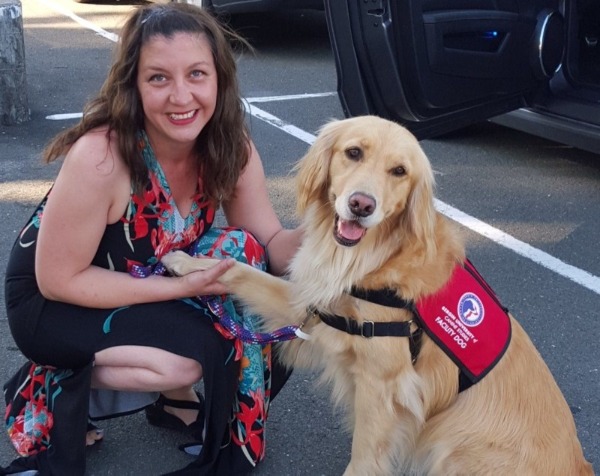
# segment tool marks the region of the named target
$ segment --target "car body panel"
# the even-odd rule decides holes
[[[498,124],[509,127],[553,141],[566,144],[595,153],[600,154],[600,127],[596,125],[585,122],[573,120],[559,115],[543,112],[530,108],[523,108],[492,118],[491,121]]]

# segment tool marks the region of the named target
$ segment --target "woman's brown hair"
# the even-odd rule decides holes
[[[114,131],[122,159],[130,170],[132,185],[138,194],[142,191],[148,181],[148,172],[138,146],[138,133],[144,126],[144,115],[137,87],[137,75],[141,48],[150,39],[156,36],[172,37],[176,33],[191,33],[205,36],[210,44],[217,73],[218,88],[215,112],[198,137],[195,145],[206,196],[216,204],[232,196],[237,181],[248,160],[250,150],[249,137],[244,115],[244,108],[239,91],[235,59],[230,41],[247,46],[243,39],[222,25],[206,11],[192,5],[180,3],[146,5],[139,8],[129,17],[124,25],[111,69],[98,95],[85,106],[82,119],[77,125],[61,133],[51,141],[44,151],[44,158],[48,163],[66,154],[74,142],[90,130],[102,126],[108,126],[107,138]]]

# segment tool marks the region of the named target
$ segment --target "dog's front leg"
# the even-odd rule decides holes
[[[392,474],[391,459],[389,455],[391,447],[390,436],[394,433],[390,421],[380,420],[377,406],[386,404],[374,393],[360,397],[357,393],[352,443],[351,460],[345,471],[343,476],[384,476]],[[370,401],[359,401],[366,396]]]
[[[380,476],[396,474],[400,474],[413,447],[413,437],[418,425],[418,419],[409,411],[394,400],[393,384],[389,381],[387,386],[382,386],[380,378],[371,376],[357,377],[354,404],[354,421],[351,460],[343,476]]]
[[[296,312],[292,307],[292,300],[294,295],[291,283],[284,279],[274,276],[243,263],[236,261],[233,266],[220,277],[219,281],[228,287],[230,291],[255,313],[261,315],[265,321],[265,327],[270,331],[284,326],[298,324],[304,319],[304,308]],[[177,275],[184,275],[192,272],[210,269],[220,261],[212,258],[194,258],[181,251],[175,251],[165,255],[162,259],[163,264],[173,273]]]
[[[282,278],[274,276],[245,264],[236,262],[220,279],[238,299],[251,310],[263,317],[266,327],[272,330],[289,325],[299,324],[304,317],[303,313],[296,314],[292,307],[293,293],[292,283]]]

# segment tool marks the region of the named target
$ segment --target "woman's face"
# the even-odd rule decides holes
[[[205,36],[183,32],[174,34],[170,39],[160,35],[153,37],[142,46],[138,68],[137,84],[145,117],[145,125],[146,131],[154,146],[169,145],[193,145],[197,137],[214,113],[217,99],[217,74],[210,46]]]

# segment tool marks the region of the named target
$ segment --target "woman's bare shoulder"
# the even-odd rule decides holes
[[[103,178],[113,180],[115,176],[124,174],[128,175],[125,166],[118,149],[117,136],[115,132],[109,132],[108,127],[102,126],[89,131],[79,138],[71,147],[65,158],[65,166],[75,169],[83,173],[90,174],[102,180]]]
[[[85,201],[94,206],[99,210],[105,207],[108,222],[112,223],[120,218],[130,198],[131,183],[130,174],[119,153],[116,134],[108,132],[108,128],[99,128],[87,132],[74,143],[67,154],[55,182],[53,195],[61,197],[64,202],[75,202],[83,206]]]

